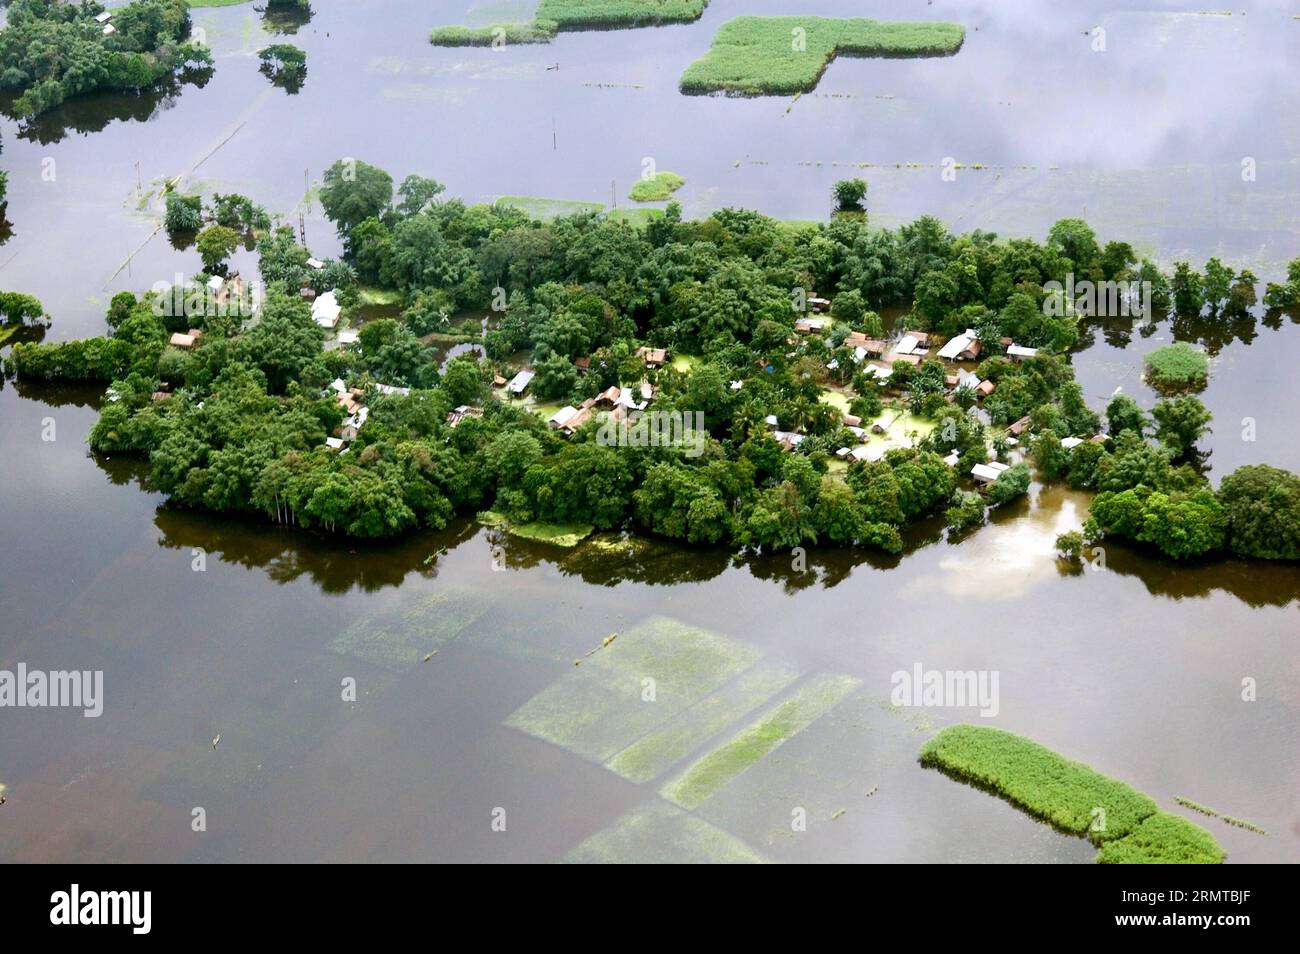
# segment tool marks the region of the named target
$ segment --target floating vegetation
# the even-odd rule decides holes
[[[629,192],[629,198],[635,201],[641,202],[666,200],[686,182],[685,178],[675,173],[667,171],[660,171],[651,176],[639,178],[632,186]]]
[[[447,26],[434,29],[430,40],[437,46],[499,46],[514,43],[549,43],[560,30],[603,29],[628,28],[698,20],[709,0],[539,0],[533,21],[501,23],[478,27]]]
[[[667,784],[660,792],[664,797],[686,808],[697,807],[733,779],[822,716],[860,684],[859,680],[849,676],[832,674],[820,676],[771,709],[728,741],[704,756]]]
[[[859,18],[843,19],[816,17],[763,17],[745,16],[730,20],[719,29],[707,54],[689,65],[678,84],[683,93],[694,94],[721,92],[744,95],[789,95],[813,90],[830,62],[838,55],[855,56],[908,57],[953,55],[964,42],[965,28],[958,24],[942,22],[885,22]]]
[[[1224,815],[1218,811],[1181,796],[1174,796],[1174,801],[1187,808],[1210,817],[1214,817],[1230,825],[1248,830],[1264,836],[1268,835],[1267,831],[1252,823],[1232,816]]]
[[[570,863],[765,863],[767,859],[736,837],[695,816],[667,803],[655,801],[621,816],[612,825],[583,841],[564,858]]]
[[[1161,811],[1152,799],[1122,782],[1103,775],[1085,764],[1072,761],[1029,739],[994,728],[958,724],[941,731],[921,748],[920,759],[923,766],[937,768],[951,777],[1002,796],[1022,810],[1066,832],[1090,839],[1101,848],[1095,859],[1100,863],[1220,863],[1225,854],[1208,832],[1180,817]]]

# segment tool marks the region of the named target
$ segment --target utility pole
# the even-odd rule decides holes
[[[305,210],[308,199],[309,189],[309,169],[304,169],[304,196],[302,205],[300,206],[299,219],[299,226],[300,244],[306,248],[305,227]]]

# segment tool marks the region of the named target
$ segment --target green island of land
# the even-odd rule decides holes
[[[685,184],[685,178],[673,172],[661,171],[649,177],[639,179],[634,183],[629,192],[629,199],[640,202],[659,201],[668,199],[672,193]]]
[[[1218,864],[1226,854],[1208,831],[1181,817],[1162,811],[1150,797],[1079,762],[1074,762],[1027,738],[989,727],[958,725],[942,730],[920,749],[920,764],[938,769],[952,777],[1004,797],[1015,806],[1065,832],[1087,838],[1100,848],[1095,860],[1099,863],[1167,864],[1171,863]]]
[[[560,30],[568,30],[635,27],[694,21],[699,18],[709,0],[540,0],[532,21],[494,24],[478,27],[452,25],[436,28],[431,35],[432,44],[443,46],[484,46],[519,43],[549,43]]]
[[[502,514],[515,534],[560,543],[593,530],[642,533],[688,544],[770,552],[815,544],[903,552],[906,525],[941,516],[953,533],[975,532],[997,509],[1025,499],[1034,478],[1094,492],[1087,520],[1056,541],[1069,560],[1101,540],[1126,540],[1174,559],[1236,556],[1300,559],[1300,476],[1266,465],[1244,465],[1214,486],[1194,462],[1212,416],[1197,396],[1179,395],[1145,407],[1121,392],[1101,412],[1090,408],[1068,358],[1081,335],[1078,310],[1043,307],[1069,271],[1151,283],[1153,309],[1177,313],[1180,286],[1121,240],[1102,243],[1082,219],[1062,219],[1040,240],[953,234],[933,216],[893,229],[870,226],[864,181],[836,184],[836,201],[857,204],[859,215],[797,225],[738,208],[688,221],[677,201],[631,222],[594,208],[551,202],[545,220],[520,199],[479,206],[443,196],[443,184],[416,174],[401,181],[365,162],[339,160],[325,171],[318,195],[347,253],[322,261],[247,196],[168,194],[162,225],[170,232],[198,232],[193,278],[165,291],[112,296],[104,335],[79,340],[13,343],[4,372],[33,380],[99,382],[106,394],[88,440],[93,452],[147,458],[149,485],[175,504],[362,538],[388,538],[486,511]],[[1249,305],[1250,276],[1244,270],[1188,306],[1211,309],[1207,322],[1234,322]],[[246,303],[249,279],[230,274],[229,257],[251,237],[266,295]],[[40,302],[18,291],[0,297],[6,326],[48,321]],[[1300,259],[1266,290],[1263,302],[1293,301],[1300,276]]]
[[[835,56],[918,57],[952,55],[960,49],[965,37],[964,26],[947,22],[884,22],[861,18],[840,19],[809,16],[760,17],[746,16],[730,20],[720,28],[706,54],[688,66],[679,83],[682,93],[695,94],[722,92],[744,95],[786,95],[811,91]]]

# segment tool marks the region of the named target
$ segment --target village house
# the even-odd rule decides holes
[[[508,392],[513,395],[518,396],[522,395],[528,387],[535,374],[534,370],[528,369],[524,369],[515,374],[506,386]]]
[[[667,362],[668,354],[668,350],[663,348],[639,347],[636,352],[637,357],[641,358],[645,366],[650,369],[655,369],[660,367]]]
[[[331,330],[337,325],[342,309],[337,300],[335,289],[318,296],[312,304],[311,314],[314,321],[320,326]]]
[[[187,350],[193,349],[201,332],[192,330],[188,333],[177,332],[170,335],[169,344],[174,347]]]
[[[918,354],[924,354],[926,349],[922,347],[921,342],[915,333],[908,332],[895,345],[892,350],[893,354],[907,356]]]
[[[1027,415],[1010,424],[1007,429],[1008,433],[1019,438],[1028,428],[1030,424],[1030,417]]]
[[[978,337],[974,329],[968,329],[963,333],[950,339],[938,350],[938,356],[943,359],[952,361],[963,360],[973,360],[978,356],[980,348]]]
[[[462,404],[447,413],[446,423],[453,428],[457,427],[465,419],[471,417],[481,417],[483,413],[482,407]]]
[[[915,366],[920,364],[922,359],[920,355],[915,353],[907,354],[892,352],[882,359],[892,365],[894,362],[901,361]]]
[[[976,482],[986,485],[995,481],[1010,465],[997,462],[975,464],[971,471],[971,475]]]

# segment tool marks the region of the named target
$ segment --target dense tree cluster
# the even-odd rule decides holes
[[[16,94],[12,109],[17,116],[32,117],[56,107],[69,98],[101,90],[116,91],[142,90],[189,67],[211,66],[212,60],[208,49],[188,40],[191,24],[186,0],[140,0],[112,9],[111,31],[94,18],[106,9],[94,0],[73,3],[56,0],[12,0],[8,6],[7,25],[0,33],[0,89]]]
[[[954,528],[978,523],[988,505],[1005,504],[1027,493],[1032,475],[1024,463],[1010,467],[980,495],[961,477],[993,453],[1006,456],[1005,426],[1027,417],[1039,470],[1100,491],[1091,530],[1151,541],[1178,557],[1222,546],[1240,525],[1241,551],[1263,556],[1260,514],[1219,500],[1188,462],[1209,421],[1193,397],[1161,403],[1151,416],[1118,398],[1107,411],[1111,440],[1064,449],[1062,439],[1097,434],[1102,419],[1087,406],[1063,352],[1073,342],[1078,318],[1067,311],[1052,318],[1042,284],[1075,268],[1112,276],[1143,269],[1126,246],[1099,246],[1083,222],[1058,222],[1045,244],[975,233],[957,238],[931,217],[896,230],[871,230],[859,214],[801,227],[735,208],[686,222],[675,204],[642,228],[588,213],[542,222],[506,206],[465,205],[432,179],[411,175],[396,186],[386,171],[344,159],[325,172],[320,199],[347,248],[344,260],[312,264],[287,227],[265,231],[256,243],[267,299],[255,321],[200,317],[201,337],[190,351],[166,346],[177,320],[158,315],[152,297],[117,296],[110,309],[111,337],[51,346],[18,345],[11,362],[20,374],[109,381],[109,396],[90,440],[96,451],[148,454],[153,484],[177,503],[221,511],[261,513],[271,519],[363,537],[384,537],[422,526],[441,527],[456,513],[492,509],[512,519],[636,529],[689,543],[783,549],[814,543],[867,545],[898,552],[907,522],[945,512]],[[489,378],[526,363],[534,367],[534,397],[575,405],[611,387],[655,386],[654,411],[679,413],[698,441],[609,443],[596,417],[567,437],[523,405],[491,397]],[[851,331],[882,335],[879,308],[912,305],[900,324],[947,334],[972,326],[990,346],[975,374],[997,386],[978,408],[974,391],[949,395],[941,362],[897,363],[888,379],[866,374],[845,337]],[[840,464],[834,452],[859,442],[825,392],[829,386],[848,396],[851,414],[873,419],[885,405],[929,419],[934,431],[875,460]],[[364,285],[397,299],[401,311],[361,324],[357,347],[328,347],[299,289],[334,291],[345,307],[359,300]],[[489,359],[457,358],[441,365],[427,338],[457,314],[494,315],[483,341]],[[345,417],[330,385],[338,379],[361,395],[370,415],[342,454],[323,446]],[[826,335],[795,335],[796,307],[816,290],[835,299]],[[648,370],[638,348],[668,347],[689,361]],[[1003,334],[1042,349],[1016,361],[1000,353]],[[773,432],[798,432],[801,442],[780,444]],[[461,404],[482,407],[481,415],[451,414]]]

